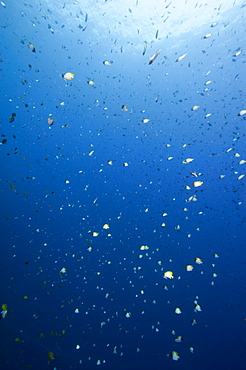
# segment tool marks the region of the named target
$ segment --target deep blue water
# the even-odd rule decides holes
[[[246,357],[246,317],[245,190],[246,152],[245,147],[246,115],[237,115],[245,108],[245,3],[240,0],[220,2],[108,0],[22,2],[6,1],[0,5],[1,29],[1,136],[1,304],[8,304],[8,314],[1,322],[1,365],[5,370],[20,369],[94,369],[100,366],[109,370],[119,369],[244,370]],[[175,277],[171,280],[162,278],[165,271],[172,271]],[[67,81],[61,77],[66,72],[74,73],[74,79]],[[152,64],[147,64],[158,48],[161,52]],[[178,351],[179,361],[172,360],[171,351]],[[202,186],[192,187],[194,181],[202,181]],[[201,306],[201,312],[193,312],[196,304]],[[55,118],[52,127],[47,122],[49,117]],[[186,265],[193,265],[193,272],[186,271]],[[35,53],[28,48],[28,42],[34,45]],[[174,341],[178,336],[182,336],[181,344]],[[194,159],[188,164],[182,163],[187,158]],[[48,352],[53,352],[54,360],[49,359]],[[200,258],[203,264],[196,264],[195,258]],[[183,312],[179,315],[174,312],[177,307]],[[112,61],[109,66],[103,64],[104,60]],[[128,111],[122,111],[122,105],[127,105]],[[143,56],[145,41],[148,48]],[[187,53],[180,62],[175,60]],[[94,80],[94,87],[87,83]],[[143,245],[150,249],[140,250]]]

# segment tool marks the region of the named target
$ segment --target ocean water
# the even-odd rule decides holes
[[[7,370],[17,369],[52,370],[87,369],[158,370],[165,369],[196,370],[244,370],[246,357],[246,287],[245,220],[246,122],[245,87],[246,83],[245,52],[245,19],[246,5],[244,1],[143,0],[5,1],[0,4],[1,38],[1,194],[1,305],[7,304],[8,313],[1,321],[1,368]]]

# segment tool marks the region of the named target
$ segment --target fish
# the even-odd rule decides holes
[[[75,75],[74,74],[70,72],[65,72],[67,73],[64,73],[60,76],[65,80],[72,80],[73,79]]]
[[[104,60],[103,63],[104,65],[109,66],[113,63],[112,61]]]
[[[148,65],[151,65],[153,63],[160,53],[160,51],[162,50],[158,49],[155,54],[151,57],[148,63]]]
[[[180,62],[181,61],[186,57],[188,53],[186,53],[180,56],[180,57],[176,59],[176,62]]]
[[[35,47],[34,46],[30,41],[27,45],[30,50],[35,53],[36,51]]]
[[[144,42],[144,44],[143,55],[145,55],[147,47],[147,42]]]

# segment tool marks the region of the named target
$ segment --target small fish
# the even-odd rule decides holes
[[[66,80],[72,80],[73,79],[75,75],[74,74],[70,72],[67,72],[61,75],[63,79],[64,78]]]
[[[29,49],[30,50],[35,53],[36,51],[36,50],[33,44],[29,42],[27,45]]]
[[[188,53],[186,53],[180,56],[180,57],[176,59],[176,62],[180,62],[181,61],[186,57]]]
[[[203,182],[201,181],[197,181],[193,182],[192,186],[195,187],[199,187],[203,185]]]
[[[240,180],[245,177],[245,174],[240,174],[242,175],[238,176],[237,180]]]
[[[203,39],[206,39],[212,36],[212,35],[213,34],[209,33],[205,35],[204,34]]]
[[[233,54],[233,57],[238,57],[240,54],[241,56],[242,50],[240,50],[236,52]]]
[[[96,83],[92,80],[90,80],[86,82],[91,86],[94,86],[95,84]]]
[[[182,336],[177,336],[179,337],[175,338],[175,342],[178,343],[180,343],[182,340],[183,339]]]
[[[54,30],[52,28],[50,24],[48,24],[48,29],[52,32],[50,33],[54,34]]]
[[[173,273],[172,271],[165,271],[167,272],[163,273],[163,277],[166,279],[173,279],[174,278]]]
[[[104,60],[103,63],[104,65],[109,66],[114,62],[110,61]]]
[[[202,265],[203,263],[202,259],[198,257],[197,256],[194,260],[196,264],[197,263],[198,265]]]
[[[242,115],[246,114],[246,109],[241,110],[238,114],[238,116],[244,116]]]
[[[150,58],[148,65],[151,65],[153,63],[160,53],[161,50],[159,48],[154,55]]]
[[[156,33],[155,38],[157,39],[158,38],[159,30],[157,30]]]
[[[144,44],[143,55],[145,55],[147,47],[147,42],[144,42]]]
[[[49,117],[47,121],[50,127],[51,126],[54,124],[54,118],[50,117]]]
[[[182,312],[180,308],[177,308],[173,311],[177,314],[181,314]]]
[[[129,111],[128,110],[128,107],[126,105],[122,105],[121,109],[125,112]]]
[[[192,163],[191,162],[195,160],[192,158],[188,158],[184,160],[181,162],[184,164]]]
[[[189,272],[193,271],[194,267],[191,265],[186,265],[185,270]]]
[[[172,360],[177,361],[181,358],[180,357],[178,353],[179,352],[173,351],[172,350],[171,356]]]
[[[195,177],[199,177],[198,176],[195,172],[190,172],[191,175]]]

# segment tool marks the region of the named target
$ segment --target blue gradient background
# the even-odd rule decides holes
[[[104,369],[200,369],[244,370],[246,357],[245,262],[245,178],[237,180],[238,176],[245,173],[246,164],[238,165],[239,160],[245,159],[245,116],[237,116],[245,108],[245,4],[241,1],[211,2],[117,1],[39,2],[34,0],[28,3],[13,1],[0,5],[1,29],[1,140],[8,139],[1,146],[1,303],[8,304],[8,315],[1,323],[1,365],[5,370],[20,369],[98,369],[97,360]],[[197,188],[190,186],[196,179],[189,172],[196,172],[204,185]],[[64,81],[61,74],[70,71],[76,75],[72,81]],[[175,279],[166,281],[162,275],[167,270],[173,271]],[[151,66],[147,61],[160,48],[161,53]],[[181,360],[174,362],[170,356],[172,351],[178,351]],[[202,307],[202,312],[194,313],[195,298]],[[27,47],[28,41],[34,44],[37,53],[32,53]],[[56,120],[51,128],[46,121],[50,115]],[[197,256],[203,260],[203,265],[198,265],[193,261]],[[186,165],[181,162],[187,158],[194,158],[193,162]],[[194,266],[192,273],[185,270],[187,263]],[[177,306],[183,311],[180,316],[173,312]],[[127,113],[120,110],[123,103],[129,107]],[[148,245],[149,251],[140,251],[140,245]],[[177,335],[182,335],[183,342],[175,343]],[[180,62],[174,62],[185,53],[189,54]],[[52,350],[55,360],[49,361],[48,354]],[[61,267],[66,267],[66,275],[59,274]],[[14,122],[8,122],[12,113],[16,114]],[[197,202],[186,200],[196,194]],[[197,103],[201,107],[196,111],[190,110]],[[102,228],[105,222],[111,226],[107,231]],[[104,60],[113,61],[110,66],[103,65]],[[88,84],[89,79],[95,82],[94,88]],[[151,119],[147,124],[141,123],[144,118]],[[197,325],[191,326],[191,319],[196,319]],[[143,56],[144,41],[148,48]],[[242,55],[233,56],[240,49]]]

